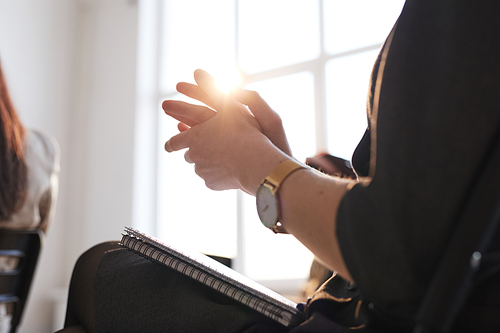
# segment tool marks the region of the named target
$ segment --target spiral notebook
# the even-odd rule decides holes
[[[226,266],[198,252],[187,252],[166,244],[155,238],[129,227],[125,228],[120,245],[154,262],[164,265],[200,282],[226,295],[276,321],[287,327],[295,326],[302,322],[304,318],[303,313],[297,309],[297,304],[275,292],[242,275]]]

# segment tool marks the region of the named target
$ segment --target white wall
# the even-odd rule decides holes
[[[99,242],[118,238],[124,225],[131,225],[135,95],[138,5],[136,1],[126,0],[0,0],[0,57],[14,101],[25,124],[52,134],[58,140],[62,151],[59,197],[55,221],[50,228],[20,332],[50,332],[62,325],[60,317],[53,327],[55,313],[53,298],[58,297],[57,290],[67,288],[73,266],[78,256],[87,248]]]

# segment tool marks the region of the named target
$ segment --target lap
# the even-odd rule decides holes
[[[117,248],[103,253],[97,272],[94,285],[94,307],[95,327],[97,332],[223,332],[287,332],[285,328],[254,311],[244,306],[214,290],[179,273],[152,262],[122,248]]]

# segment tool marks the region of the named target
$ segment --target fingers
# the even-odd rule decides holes
[[[264,127],[272,127],[281,126],[281,119],[279,116],[267,103],[257,92],[236,87],[236,88],[232,90],[231,94],[235,99],[237,101],[247,106],[255,117],[261,124]]]
[[[190,159],[189,154],[190,151],[188,150],[187,149],[184,155],[184,157],[186,161],[187,162],[191,164],[193,164],[193,161]]]
[[[189,147],[188,143],[188,139],[189,131],[184,131],[170,138],[165,144],[165,150],[168,152],[172,152],[187,148]]]
[[[176,88],[178,92],[189,97],[199,101],[212,108],[216,108],[212,100],[199,86],[192,84],[184,82],[179,82],[181,83],[178,83]]]
[[[222,104],[227,95],[222,92],[217,86],[214,78],[209,74],[205,70],[197,69],[194,73],[194,77],[197,84],[202,91],[207,94],[207,95],[213,102],[214,106],[217,110],[221,109]]]
[[[235,100],[245,105],[247,105],[251,112],[254,116],[259,122],[264,130],[271,130],[274,128],[281,126],[281,119],[279,116],[267,103],[257,92],[243,89],[237,86],[231,93]]]
[[[183,132],[186,131],[191,128],[191,127],[187,125],[184,123],[180,122],[178,125],[178,128],[179,132]]]
[[[254,115],[254,116],[258,117],[258,115],[263,116],[269,116],[269,114],[275,115],[276,114],[272,109],[267,103],[257,92],[240,88],[241,87],[237,87],[231,91],[232,96],[239,102],[243,104],[247,105]]]
[[[216,113],[216,112],[204,106],[190,104],[185,102],[179,101],[170,100],[166,100],[162,102],[162,107],[166,114],[181,122],[182,122],[191,127],[203,122],[213,117]]]
[[[244,89],[237,87],[231,93],[235,100],[243,104],[247,105],[257,121],[259,122],[262,129],[263,134],[267,136],[273,143],[276,146],[285,153],[290,156],[293,156],[284,131],[281,118],[265,101],[257,92]]]
[[[199,122],[192,119],[172,114],[166,112],[166,114],[177,120],[181,123],[184,124],[189,127],[192,127],[198,124],[199,124]]]

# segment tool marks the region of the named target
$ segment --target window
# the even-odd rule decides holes
[[[370,72],[378,52],[401,10],[404,0],[218,0],[214,1],[192,0],[162,0],[160,14],[159,87],[157,104],[166,99],[184,98],[175,92],[175,84],[180,81],[190,81],[195,68],[204,68],[220,81],[239,80],[244,87],[258,91],[281,116],[295,157],[301,160],[325,151],[348,160],[366,127],[365,105]],[[294,289],[308,276],[312,254],[290,235],[275,235],[260,224],[255,208],[255,199],[239,191],[215,192],[208,190],[185,161],[181,152],[168,154],[163,151],[163,143],[177,132],[176,123],[160,112],[158,123],[157,236],[163,239],[173,239],[192,246],[201,252],[235,258],[235,268],[249,277],[273,286],[273,281],[289,281]]]

